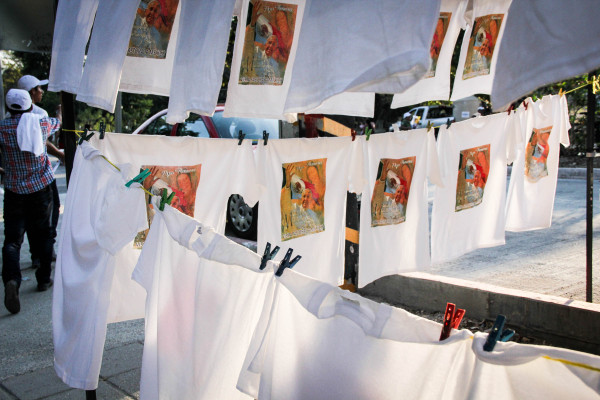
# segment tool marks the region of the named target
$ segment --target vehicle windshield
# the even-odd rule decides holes
[[[218,133],[221,138],[236,138],[240,130],[246,135],[245,138],[250,139],[262,139],[264,130],[268,133],[270,138],[279,138],[279,120],[273,119],[241,118],[234,117],[230,118],[223,118],[223,111],[216,111],[212,117],[212,121]]]

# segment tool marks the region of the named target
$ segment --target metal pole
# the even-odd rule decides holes
[[[119,91],[117,95],[115,110],[115,126],[114,128],[116,133],[121,133],[123,132],[122,125],[122,92]]]
[[[592,257],[593,235],[593,167],[595,154],[594,149],[595,132],[594,131],[596,107],[596,98],[593,92],[593,85],[588,85],[587,124],[586,152],[587,162],[587,193],[586,198],[587,202],[586,229],[586,301],[591,303],[593,298],[592,281]],[[594,73],[588,74],[588,80],[593,79]]]

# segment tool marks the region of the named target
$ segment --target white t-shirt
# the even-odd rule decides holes
[[[59,377],[71,387],[88,390],[97,388],[108,319],[107,315],[110,301],[121,301],[121,299],[111,299],[113,275],[124,266],[116,262],[117,255],[132,242],[138,231],[147,227],[143,191],[134,185],[130,188],[124,187],[132,171],[130,165],[121,163],[119,172],[105,160],[101,158],[101,154],[86,141],[77,150],[70,182],[59,240],[53,294],[53,329],[55,369]]]
[[[491,100],[495,110],[504,109],[512,102],[545,85],[590,72],[600,67],[600,25],[598,21],[600,17],[600,9],[596,0],[578,0],[576,8],[560,0],[534,0],[525,2],[516,0],[510,5],[510,17],[506,22],[506,44],[500,46],[494,83],[491,95]]]
[[[451,98],[450,100],[454,101],[475,94],[491,94],[495,73],[495,68],[498,57],[498,51],[508,17],[508,10],[512,0],[476,0],[473,6],[473,20],[470,27],[466,31],[464,35]]]
[[[86,46],[88,42],[99,0],[62,0],[57,8],[53,40],[48,90],[56,92],[63,91],[76,94],[82,77]]]
[[[566,146],[570,144],[568,133],[570,126],[566,96],[556,96],[546,96],[534,103],[530,98],[525,100],[528,105],[527,110],[520,108],[519,113],[523,115],[520,133],[521,137],[512,171],[507,197],[506,214],[506,230],[513,231],[523,231],[550,227],[557,181],[560,144]]]
[[[438,154],[443,177],[443,187],[436,188],[432,212],[431,241],[432,263],[439,263],[453,259],[478,248],[497,246],[505,243],[505,210],[507,163],[513,161],[516,130],[514,113],[509,116],[505,113],[483,117],[478,117],[452,124],[449,129],[442,125],[438,134]]]
[[[262,3],[260,8],[256,7],[248,0],[242,0],[241,5],[241,14],[238,18],[238,22],[224,117],[244,117],[286,119],[292,122],[297,118],[292,114],[284,115],[284,106],[290,83],[295,62],[297,46],[304,15],[305,0],[289,0],[279,3]]]
[[[409,131],[371,135],[370,140],[363,143],[365,186],[362,191],[360,222],[360,244],[358,282],[361,287],[383,276],[430,267],[429,240],[428,200],[427,178],[437,184],[441,184],[441,179],[433,130],[420,129]]]
[[[269,141],[266,147],[261,141],[257,149],[258,168],[263,183],[266,189],[262,194],[259,204],[258,235],[257,247],[260,254],[268,243],[294,249],[294,255],[302,255],[302,263],[296,266],[300,272],[320,280],[334,284],[342,284],[344,274],[344,251],[346,196],[348,190],[355,192],[360,188],[362,150],[360,141],[352,142],[351,137],[338,138],[292,139]],[[285,253],[279,251],[275,260],[281,260]]]
[[[440,0],[425,0],[415,7],[413,1],[379,0],[367,3],[359,0],[340,2],[308,1],[298,49],[297,59],[285,107],[285,112],[302,112],[313,109],[332,96],[345,92],[400,93],[416,83],[426,72],[429,67],[429,48],[440,9]]]
[[[345,115],[359,116],[367,118],[373,118],[375,105],[375,93],[344,92],[333,96],[325,100],[316,108],[311,110],[307,110],[304,114],[322,114]]]
[[[448,100],[450,96],[450,76],[451,62],[455,44],[461,30],[466,28],[465,11],[467,0],[442,0],[440,12],[430,47],[431,64],[429,70],[420,81],[402,93],[393,95],[391,109],[420,103],[429,100]]]

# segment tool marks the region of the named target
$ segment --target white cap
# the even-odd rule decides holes
[[[403,118],[406,118],[411,116],[413,115],[409,112],[405,112],[407,113],[404,113]]]
[[[9,109],[15,111],[25,111],[29,110],[32,106],[32,101],[28,91],[20,89],[11,89],[7,92],[6,99],[6,104]]]
[[[49,80],[41,80],[41,81],[35,77],[31,75],[23,75],[19,80],[17,84],[17,87],[24,90],[29,91],[35,87],[48,84]]]

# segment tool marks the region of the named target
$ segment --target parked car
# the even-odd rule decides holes
[[[409,111],[412,115],[411,124],[417,128],[422,128],[427,126],[430,121],[435,127],[445,123],[447,123],[449,119],[451,123],[454,121],[452,106],[439,106],[423,106],[414,108]]]
[[[269,140],[280,138],[285,125],[290,125],[286,122],[270,119],[240,118],[236,117],[230,118],[223,117],[224,106],[217,106],[212,118],[191,113],[185,122],[172,125],[166,122],[167,110],[163,110],[150,117],[131,134],[138,135],[188,136],[210,138],[237,138],[240,129],[244,133],[246,139],[263,139],[263,131],[269,132]],[[242,196],[234,194],[228,199],[227,210],[227,228],[237,237],[249,239],[256,239],[258,210],[258,204],[250,208],[244,201]]]

